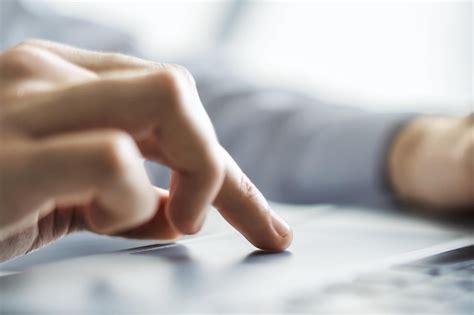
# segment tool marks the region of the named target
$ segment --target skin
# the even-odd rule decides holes
[[[210,121],[201,104],[192,76],[182,66],[156,63],[121,55],[93,52],[39,40],[30,40],[0,54],[0,204],[0,261],[27,253],[67,234],[78,230],[143,239],[175,239],[184,234],[193,234],[201,229],[209,204],[215,206],[225,219],[257,247],[266,250],[284,250],[292,242],[292,232],[287,223],[271,210],[262,195],[219,144]],[[464,118],[422,117],[407,124],[395,136],[387,157],[387,176],[396,195],[403,201],[440,213],[457,213],[453,209],[473,210],[474,190],[472,182],[474,171],[474,115]],[[144,158],[164,164],[172,169],[171,187],[169,192],[151,185],[143,167]]]
[[[219,210],[223,217],[256,247],[267,250],[284,250],[292,242],[292,231],[286,222],[270,209],[265,199],[218,142],[210,121],[200,101],[192,76],[182,66],[155,63],[121,55],[92,52],[40,40],[30,40],[2,53],[0,57],[0,218],[0,260],[5,260],[29,252],[73,231],[86,230],[101,234],[118,235],[142,239],[175,239],[184,234],[193,234],[199,231],[211,203]],[[152,186],[142,165],[145,158],[164,164],[172,169],[171,187],[169,192]]]
[[[420,210],[437,215],[447,216],[463,214],[473,214],[474,202],[474,113],[464,118],[434,117],[421,117],[414,120],[401,130],[393,142],[388,158],[388,172],[393,188],[399,199],[409,204],[417,205]]]

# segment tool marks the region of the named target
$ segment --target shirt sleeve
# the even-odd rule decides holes
[[[272,89],[255,87],[240,81],[230,75],[221,67],[214,73],[199,67],[194,71],[201,99],[215,127],[219,140],[246,173],[270,200],[279,202],[300,203],[320,203],[373,205],[388,204],[392,203],[392,195],[386,179],[386,156],[391,142],[398,129],[416,115],[409,113],[374,113],[355,108],[330,103],[298,93],[281,89]]]

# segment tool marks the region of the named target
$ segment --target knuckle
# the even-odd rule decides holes
[[[151,101],[150,103],[155,107],[157,103],[162,103],[168,105],[162,108],[165,108],[164,114],[169,113],[169,109],[172,109],[176,107],[180,104],[180,98],[182,91],[182,84],[177,74],[171,71],[160,71],[155,75],[150,77],[148,83],[145,87],[144,93],[145,97]],[[162,106],[161,106],[156,107],[161,110]]]
[[[106,175],[113,178],[121,177],[129,171],[130,167],[132,167],[139,155],[138,150],[132,138],[127,133],[119,131],[108,131],[101,140],[99,144],[101,149],[100,157],[104,165],[103,166],[107,173]]]
[[[180,118],[182,113],[189,112],[189,105],[197,103],[194,101],[196,96],[194,79],[188,70],[181,65],[173,64],[160,64],[157,72],[150,76],[147,84],[144,86],[143,97],[148,100],[154,111],[159,111],[159,114],[168,117],[178,115]],[[157,104],[162,104],[167,106],[157,106]]]
[[[189,70],[185,67],[179,64],[163,64],[163,68],[169,73],[172,75],[175,80],[183,80],[188,83],[195,85],[195,81],[193,76]]]
[[[166,90],[172,92],[172,93],[168,95],[174,96],[177,93],[180,87],[181,83],[181,79],[178,73],[177,72],[172,70],[166,69],[166,71],[161,72],[159,76],[160,83],[163,85]]]
[[[16,75],[26,75],[31,73],[36,66],[41,60],[40,49],[29,44],[25,43],[22,43],[2,54],[0,64],[0,69],[2,73],[10,73]]]
[[[180,75],[173,71],[162,71],[151,77],[148,83],[143,94],[152,108],[157,111],[160,116],[167,117],[172,117],[180,113],[185,112],[183,98],[186,91],[186,87]],[[165,105],[167,106],[160,106]]]
[[[170,96],[175,97],[182,94],[181,93],[185,89],[189,89],[190,87],[194,87],[195,83],[194,79],[190,72],[184,67],[180,65],[176,64],[164,64],[162,66],[164,71],[161,74],[161,78],[162,82],[167,90],[171,93]]]

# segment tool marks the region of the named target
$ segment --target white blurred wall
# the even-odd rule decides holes
[[[380,110],[412,110],[456,112],[472,111],[473,94],[472,71],[472,18],[473,10],[471,1],[378,1],[246,1],[249,5],[240,19],[237,30],[223,49],[230,59],[230,63],[241,75],[257,82],[289,86],[324,97]],[[110,0],[94,1],[56,1],[49,1],[63,12],[109,23],[135,34],[142,49],[159,58],[170,60],[202,52],[213,45],[217,30],[230,4],[228,1],[114,1]]]

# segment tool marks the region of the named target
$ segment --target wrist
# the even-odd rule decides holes
[[[434,176],[442,173],[445,166],[444,159],[435,148],[439,146],[444,134],[452,127],[454,121],[452,118],[440,117],[421,117],[415,119],[402,128],[395,138],[389,151],[388,162],[388,175],[391,186],[397,198],[405,202],[432,207],[442,207],[445,200],[442,187],[440,185],[444,179]]]
[[[423,141],[424,133],[423,127],[420,128],[423,118],[416,118],[402,128],[394,138],[389,151],[387,162],[389,183],[398,199],[405,200],[412,199],[412,191],[411,187],[413,184],[410,178],[410,173],[413,168],[414,160],[415,160],[420,143]]]

